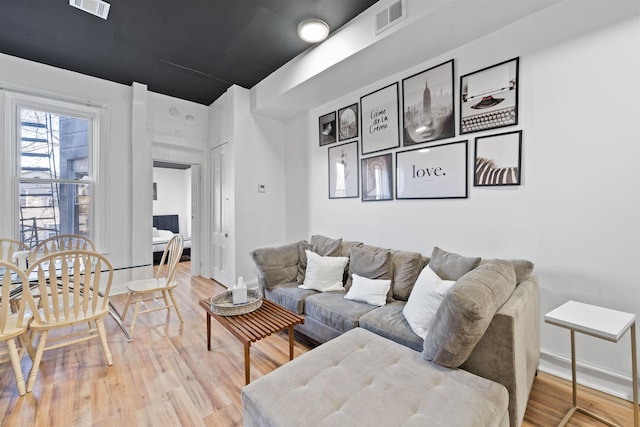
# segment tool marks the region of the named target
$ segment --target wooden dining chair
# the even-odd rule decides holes
[[[37,282],[38,304],[33,298],[30,290],[23,293],[33,314],[30,325],[32,346],[38,340],[32,367],[27,384],[27,392],[31,391],[36,379],[44,350],[45,351],[99,338],[107,364],[112,366],[112,357],[108,344],[103,319],[109,312],[109,294],[113,277],[113,267],[105,256],[92,251],[70,250],[51,254],[37,260],[30,266],[26,276]],[[61,334],[49,339],[49,330],[64,330]],[[84,323],[87,329],[78,331]],[[48,288],[57,290],[57,292],[47,292]]]
[[[72,250],[83,250],[96,252],[95,245],[88,237],[74,234],[62,234],[50,237],[42,241],[33,248],[32,252],[38,256],[45,256],[56,252]]]
[[[17,388],[20,395],[25,395],[25,383],[20,362],[25,350],[27,347],[27,329],[28,323],[24,315],[24,304],[18,304],[18,308],[17,312],[13,312],[10,302],[12,294],[16,291],[20,294],[24,288],[28,289],[28,283],[27,276],[17,265],[0,260],[0,282],[1,290],[0,311],[0,341],[6,342],[7,349],[0,352],[0,362],[12,361],[11,362],[15,375]]]
[[[127,283],[128,295],[122,315],[124,320],[131,303],[135,303],[134,311],[129,333],[133,337],[136,321],[139,314],[149,313],[160,310],[168,310],[169,313],[173,307],[181,323],[183,323],[183,319],[178,307],[173,291],[177,284],[175,280],[175,276],[177,265],[182,256],[184,241],[182,236],[177,234],[168,242],[163,253],[160,263],[157,267],[155,278],[131,281]],[[146,305],[146,302],[153,302],[154,306],[150,307]],[[161,295],[163,304],[159,299]],[[140,311],[141,305],[145,307]]]

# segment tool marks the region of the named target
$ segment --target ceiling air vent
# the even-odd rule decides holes
[[[406,7],[405,0],[398,0],[375,15],[374,32],[377,35],[404,19],[406,15]]]
[[[100,0],[69,0],[69,5],[106,20],[110,8],[110,4]]]

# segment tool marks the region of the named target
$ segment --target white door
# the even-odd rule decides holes
[[[231,223],[230,208],[230,190],[232,183],[232,161],[229,144],[226,143],[211,150],[212,180],[212,249],[213,279],[226,286],[231,286],[234,282],[234,273],[233,268],[234,264],[232,242],[230,234]]]
[[[202,259],[201,252],[201,236],[200,207],[201,183],[201,166],[193,164],[191,168],[191,227],[190,234],[192,239],[191,242],[191,276],[197,276],[201,274],[201,263]]]

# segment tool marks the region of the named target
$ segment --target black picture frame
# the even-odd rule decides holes
[[[392,154],[388,153],[361,159],[361,173],[362,201],[376,201],[393,200],[393,183]]]
[[[358,140],[343,144],[335,145],[328,148],[328,171],[329,199],[351,198],[355,198],[359,197],[359,169]]]
[[[361,97],[360,100],[361,145],[361,154],[365,155],[390,149],[395,148],[400,146],[399,113],[399,100],[398,91],[399,85],[397,81],[382,88]]]
[[[522,155],[522,130],[515,131],[476,137],[474,147],[474,187],[500,186],[521,186]]]
[[[402,80],[403,110],[403,131],[402,138],[404,147],[455,137],[454,65],[454,59],[445,62],[415,74]]]
[[[319,117],[319,145],[322,146],[334,143],[337,141],[336,136],[336,112],[334,111]]]
[[[358,102],[338,110],[338,141],[344,141],[359,137],[359,113]]]
[[[455,199],[468,198],[468,140],[463,140],[396,152],[396,199]]]
[[[464,75],[460,77],[460,112],[459,133],[464,134],[509,126],[518,125],[519,60],[519,56],[492,66]]]

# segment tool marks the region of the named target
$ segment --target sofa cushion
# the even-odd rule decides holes
[[[241,390],[244,426],[330,426],[334,427],[359,426],[501,427],[510,425],[507,411],[508,392],[502,385],[459,369],[451,370],[423,361],[420,353],[358,327],[300,356],[272,372],[254,381]]]
[[[310,241],[314,251],[320,255],[325,256],[341,256],[341,251],[342,239],[333,239],[325,236],[319,235],[312,235]]]
[[[260,285],[264,290],[281,284],[297,282],[298,274],[299,252],[299,242],[290,244],[256,249],[251,252],[251,256],[257,268],[257,274]]]
[[[294,281],[293,283],[285,284],[270,288],[265,288],[265,298],[298,314],[304,314],[304,302],[307,297],[317,294],[317,291],[298,288],[298,284]]]
[[[372,251],[358,247],[354,247],[350,249],[349,264],[349,277],[345,286],[345,290],[349,291],[352,281],[351,275],[355,273],[361,277],[370,279],[391,280],[393,276],[392,258],[390,250]],[[387,295],[387,302],[392,302],[393,300],[391,287]]]
[[[443,280],[427,265],[421,272],[413,288],[410,296],[403,310],[403,314],[412,330],[417,335],[424,339],[431,324],[441,303],[449,289],[455,284],[455,281]]]
[[[393,298],[406,301],[410,294],[416,280],[423,266],[423,258],[421,254],[417,252],[401,251],[397,251],[392,254],[393,275],[392,290]]]
[[[342,256],[349,257],[350,249],[353,247],[362,247],[363,243],[362,242],[352,241],[347,241],[343,240],[342,243],[340,256]]]
[[[446,367],[457,367],[464,363],[471,353],[475,346],[484,334],[497,310],[503,305],[513,292],[516,285],[516,278],[513,266],[510,262],[494,260],[482,265],[460,278],[454,286],[449,290],[441,304],[424,342],[423,358]]]
[[[432,253],[431,259],[429,263],[430,267],[438,276],[444,280],[457,280],[464,275],[478,266],[481,260],[481,257],[466,257],[440,249],[439,247],[434,247]]]
[[[298,286],[302,289],[313,289],[321,292],[332,291],[339,291],[343,290],[343,273],[348,261],[347,257],[324,257],[306,249],[305,253],[307,260],[307,266],[303,283]]]
[[[414,333],[410,327],[402,312],[406,302],[398,300],[368,312],[359,318],[359,326],[398,343],[404,345],[417,351],[422,351],[423,347],[423,339]]]
[[[516,278],[516,283],[519,284],[527,280],[531,275],[534,269],[534,264],[530,261],[522,259],[509,259],[505,261],[511,262],[514,267]],[[480,264],[485,263],[492,260],[482,260]]]
[[[370,279],[361,277],[353,272],[351,286],[344,298],[356,301],[364,302],[371,305],[378,306],[382,306],[386,304],[386,297],[390,289],[391,283],[390,279],[383,280],[381,279]]]
[[[305,250],[315,251],[315,247],[305,240],[299,242],[299,257],[298,268],[297,281],[299,284],[303,283],[305,277],[307,262]]]
[[[358,326],[360,317],[364,314],[376,308],[377,307],[368,304],[344,299],[344,292],[328,292],[324,293],[320,293],[310,296],[305,299],[305,313],[307,317],[311,317],[330,327],[342,332],[345,332]]]

